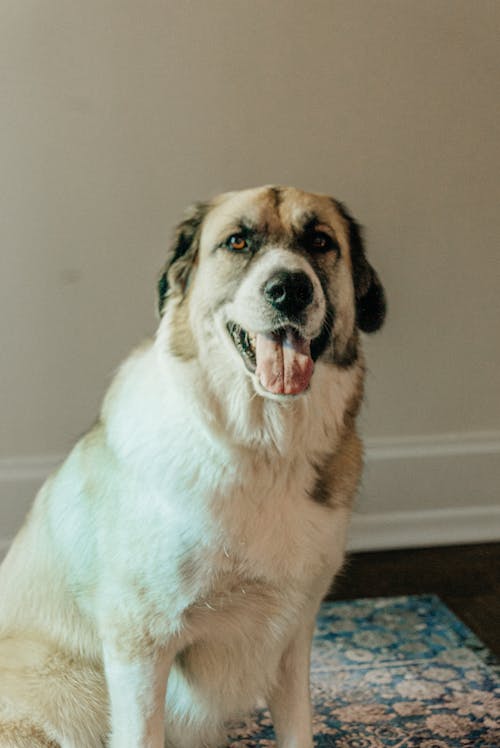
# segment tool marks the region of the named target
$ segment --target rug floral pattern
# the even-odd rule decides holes
[[[313,650],[311,675],[314,718],[315,747],[324,748],[500,748],[500,676],[493,657],[436,596],[411,596],[397,598],[371,599],[323,604],[318,620]],[[251,719],[234,726],[230,740],[231,748],[270,748],[275,745],[271,719],[267,710],[261,710]]]

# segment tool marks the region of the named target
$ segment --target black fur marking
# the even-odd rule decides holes
[[[357,329],[345,345],[341,346],[333,331],[335,319],[335,309],[328,296],[328,277],[320,263],[314,261],[314,257],[312,263],[317,276],[321,284],[327,305],[326,309],[325,320],[322,331],[318,337],[311,343],[311,353],[314,361],[322,355],[322,360],[328,363],[332,363],[341,368],[348,368],[356,363],[358,359],[358,336]]]
[[[317,360],[321,355],[323,361],[344,369],[352,366],[358,361],[358,337],[357,330],[342,348],[335,335],[332,332],[335,315],[332,305],[328,304],[325,320],[322,330],[319,336],[311,342],[311,355],[313,360]]]
[[[283,190],[281,187],[272,187],[269,189],[269,193],[273,200],[275,209],[278,210],[284,199]]]
[[[334,337],[333,345],[332,360],[334,364],[340,368],[349,368],[355,364],[358,360],[358,334],[356,330],[342,350],[341,349],[335,338]]]
[[[340,202],[333,200],[334,206],[348,224],[350,250],[353,272],[353,280],[356,303],[356,319],[358,327],[364,332],[370,333],[378,330],[382,325],[386,317],[387,304],[384,290],[376,272],[367,259],[363,243],[361,226],[350,214],[345,206]]]
[[[158,292],[158,298],[159,312],[161,315],[168,289],[167,273],[163,272],[158,282],[157,288]]]
[[[301,217],[300,226],[294,227],[292,229],[293,236],[295,244],[300,247],[303,247],[305,238],[311,235],[319,222],[315,213],[309,211]]]
[[[328,479],[329,470],[331,469],[331,464],[335,457],[334,453],[329,455],[322,460],[313,465],[316,476],[312,489],[308,493],[310,499],[315,503],[322,506],[332,506],[332,492],[330,482]]]
[[[186,211],[184,220],[177,226],[172,244],[167,253],[167,259],[164,270],[158,282],[159,310],[161,315],[171,286],[176,286],[184,293],[188,286],[190,273],[198,248],[199,236],[202,223],[210,207],[209,203],[200,202],[193,205]]]
[[[322,506],[329,506],[331,498],[328,488],[323,480],[322,476],[321,471],[317,469],[318,474],[316,479],[312,490],[308,493],[313,502]]]
[[[302,216],[302,224],[297,233],[308,233],[313,231],[320,222],[316,213],[309,211]]]
[[[357,323],[359,328],[364,332],[369,333],[376,332],[382,325],[385,319],[387,308],[387,304],[384,290],[375,272],[367,292],[358,300],[357,307]]]
[[[311,358],[315,361],[325,352],[328,346],[331,341],[333,325],[335,313],[329,301],[327,301],[327,308],[323,325],[321,332],[311,343]]]
[[[334,253],[339,256],[340,249],[336,239],[328,232],[317,230],[322,223],[314,212],[309,211],[302,216],[300,227],[293,229],[293,234],[295,245],[305,252],[308,258],[314,265],[315,258],[327,253]],[[314,248],[313,243],[314,239],[318,234],[323,235],[327,241],[327,246],[323,249],[318,250]]]

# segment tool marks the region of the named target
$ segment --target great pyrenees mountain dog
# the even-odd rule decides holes
[[[359,331],[374,332],[385,319],[384,289],[363,250],[359,227],[342,204],[327,196],[285,187],[265,187],[224,194],[190,209],[178,227],[158,285],[160,321],[156,336],[135,350],[118,371],[105,398],[99,418],[41,489],[0,570],[0,748],[212,748],[226,744],[228,721],[249,712],[261,698],[270,706],[279,748],[309,748],[313,745],[309,679],[311,641],[318,608],[343,560],[348,521],[362,466],[362,446],[354,425],[363,395],[364,364]]]

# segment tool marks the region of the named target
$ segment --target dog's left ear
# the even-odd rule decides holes
[[[336,206],[347,223],[349,232],[349,239],[355,297],[357,326],[364,332],[369,333],[375,332],[383,325],[386,315],[387,305],[385,293],[378,275],[367,259],[363,243],[361,227],[349,213],[345,206],[337,202]]]
[[[183,219],[176,229],[173,240],[168,250],[166,264],[158,282],[158,300],[160,316],[162,314],[169,291],[178,291],[183,295],[188,287],[191,272],[195,263],[198,248],[201,226],[209,208],[209,204],[200,202],[193,205],[186,210]]]

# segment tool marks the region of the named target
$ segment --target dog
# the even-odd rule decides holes
[[[387,305],[380,279],[366,257],[359,226],[340,201],[293,188],[268,186],[223,194],[191,208],[177,228],[158,285],[160,320],[156,336],[133,352],[118,371],[106,395],[99,419],[42,487],[0,570],[0,748],[214,748],[226,743],[228,721],[250,711],[260,698],[269,705],[279,748],[309,748],[313,745],[309,679],[311,642],[318,608],[343,562],[349,518],[362,467],[362,446],[354,423],[363,398],[364,363],[359,332],[375,332],[383,323]]]

